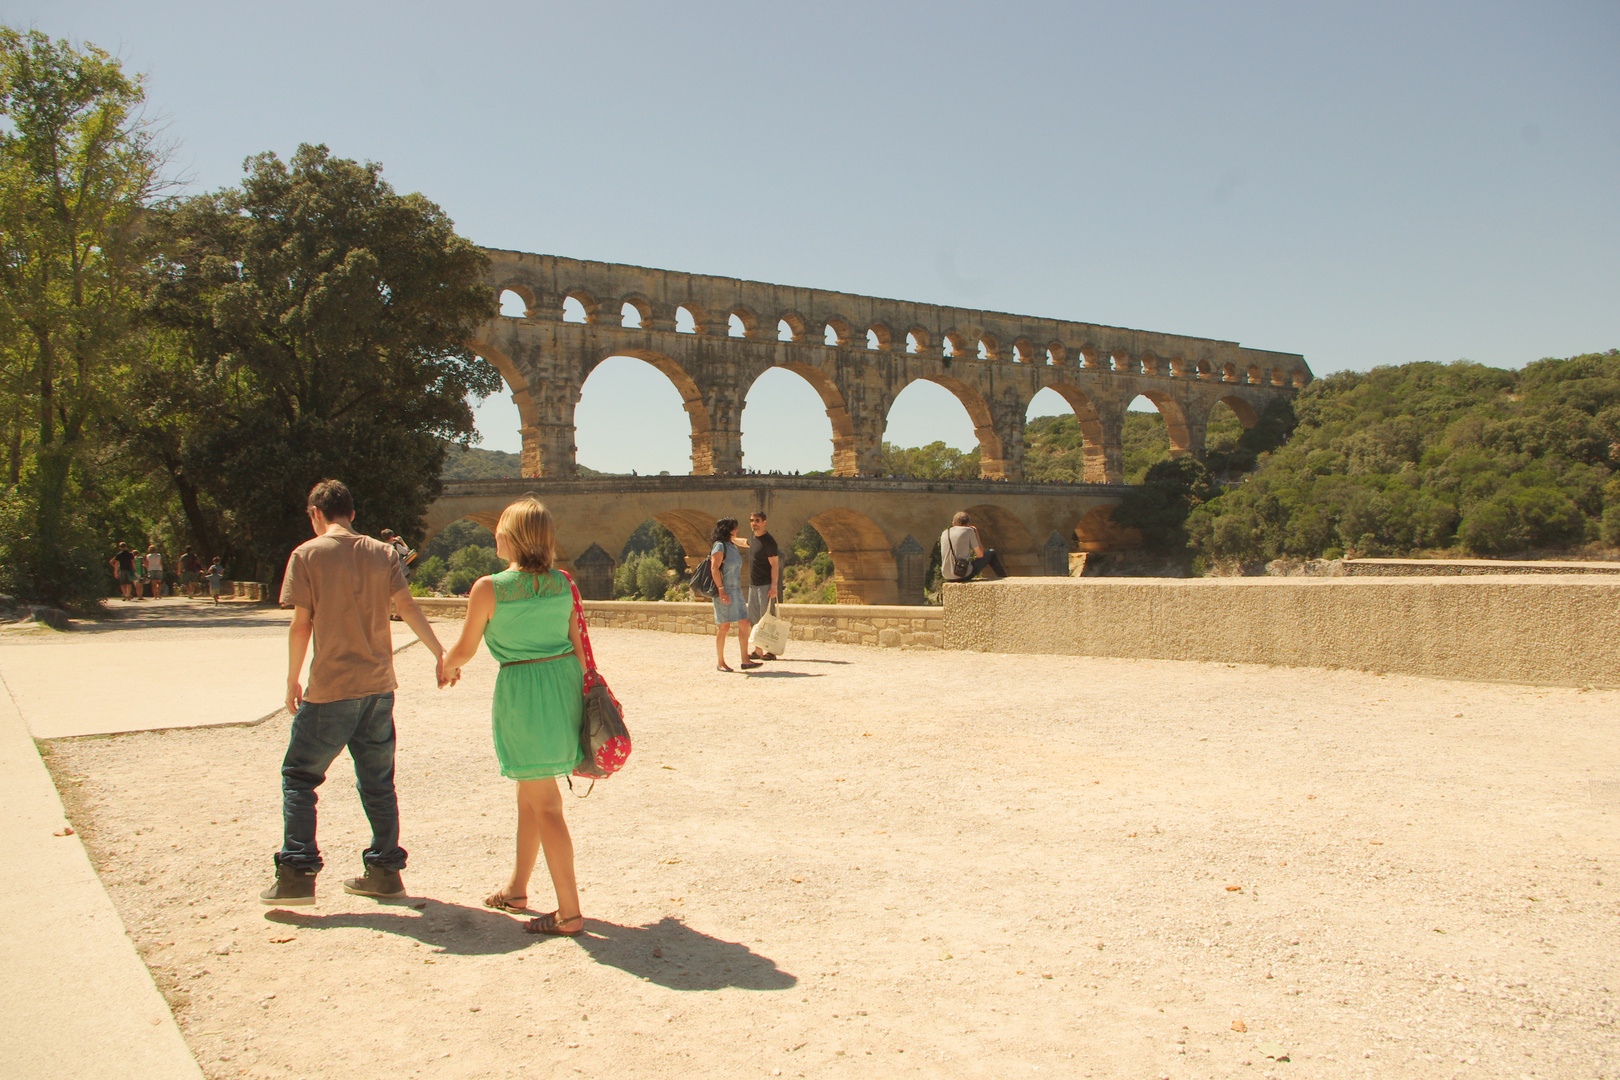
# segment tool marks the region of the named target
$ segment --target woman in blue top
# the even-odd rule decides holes
[[[743,670],[757,668],[762,664],[748,659],[748,642],[751,629],[741,578],[743,559],[735,543],[738,519],[724,517],[716,522],[711,537],[710,565],[717,592],[714,602],[714,616],[716,624],[717,671],[728,672],[734,671],[726,662],[724,654],[727,632],[732,625],[736,625]]]

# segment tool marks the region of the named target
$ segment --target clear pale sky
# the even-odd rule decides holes
[[[236,183],[247,155],[323,141],[338,155],[380,161],[396,189],[425,192],[478,244],[1238,340],[1253,347],[1302,352],[1317,374],[1413,361],[1471,360],[1502,366],[1620,346],[1620,4],[1588,3],[887,3],[245,3],[0,0],[0,22],[105,46],[147,77],[150,106],[177,147],[175,163],[198,190]],[[687,423],[672,385],[634,360],[599,368],[579,408],[581,463],[612,471],[688,471]],[[809,384],[775,371],[755,385],[744,418],[745,463],[752,468],[826,468],[831,429]],[[973,444],[966,412],[943,390],[921,383],[904,393],[890,417],[891,442]],[[516,408],[501,394],[479,409],[485,447],[516,450]],[[1063,410],[1055,395],[1032,405],[1031,416]]]

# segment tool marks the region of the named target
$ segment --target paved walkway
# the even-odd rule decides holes
[[[122,1080],[189,1080],[202,1077],[173,1017],[65,817],[62,802],[32,740],[170,728],[256,723],[276,711],[284,688],[287,613],[275,609],[166,599],[116,606],[114,619],[63,634],[45,629],[8,631],[0,643],[0,759],[0,841],[18,872],[0,898],[0,1016],[0,1060],[6,1077],[118,1077]],[[395,623],[396,650],[416,640],[409,629]]]
[[[255,723],[277,710],[284,694],[287,614],[274,607],[211,605],[182,598],[116,605],[117,618],[101,625],[83,625],[68,635],[41,629],[16,633],[0,644],[0,676],[34,738],[45,739],[148,730]],[[416,641],[412,632],[402,623],[393,623],[396,650]]]
[[[60,799],[10,696],[0,694],[0,837],[15,873],[0,902],[0,1015],[0,1055],[7,1077],[119,1077],[128,1080],[164,1080],[202,1077],[167,1005],[155,987],[76,836],[70,835]]]

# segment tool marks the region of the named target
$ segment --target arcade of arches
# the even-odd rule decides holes
[[[977,506],[976,521],[1015,574],[1067,573],[1068,553],[1124,542],[1106,519],[1124,477],[1122,435],[1127,405],[1141,395],[1163,414],[1172,454],[1202,454],[1210,411],[1222,401],[1249,427],[1274,399],[1290,397],[1312,377],[1302,356],[1247,348],[1233,342],[956,308],[509,251],[489,250],[488,282],[520,316],[495,314],[470,345],[505,377],[521,416],[524,481],[452,483],[430,511],[430,532],[464,515],[480,520],[532,488],[558,510],[561,546],[583,576],[597,551],[610,565],[632,530],[650,516],[672,529],[689,552],[707,550],[707,529],[717,516],[738,516],[764,505],[780,538],[811,522],[828,541],[840,602],[919,603],[928,550],[951,511]],[[632,356],[656,368],[678,391],[691,428],[691,476],[577,481],[574,412],[587,376],[609,356]],[[744,477],[741,422],[746,393],[761,374],[779,366],[804,378],[820,398],[832,428],[831,478]],[[965,407],[980,446],[982,481],[919,484],[876,478],[887,415],[900,392],[919,378],[943,386]],[[1054,390],[1072,410],[1084,435],[1084,485],[1024,484],[1024,423],[1030,400],[1044,389]],[[633,514],[623,529],[607,522]]]

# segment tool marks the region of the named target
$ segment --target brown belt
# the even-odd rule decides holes
[[[551,657],[534,658],[509,662],[504,662],[500,664],[501,669],[510,667],[530,664],[541,663],[573,656],[575,653],[571,652]]]

